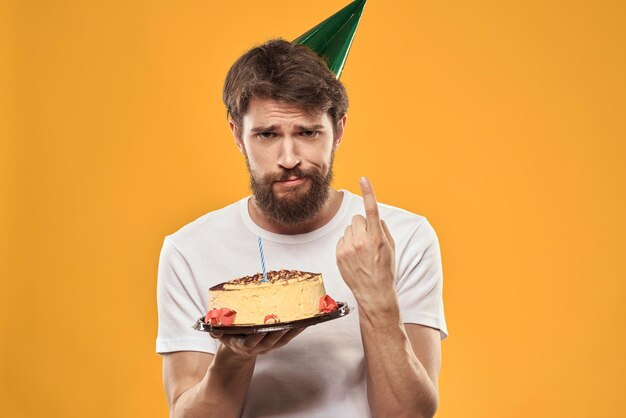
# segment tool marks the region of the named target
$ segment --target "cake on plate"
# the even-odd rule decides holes
[[[261,273],[235,279],[214,286],[209,289],[209,311],[206,316],[205,322],[214,325],[257,325],[270,323],[285,322],[308,318],[337,309],[337,303],[326,294],[322,274],[293,270],[267,271],[267,282]]]

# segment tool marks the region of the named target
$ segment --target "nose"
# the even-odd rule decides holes
[[[297,147],[296,141],[290,136],[286,136],[282,139],[280,147],[280,154],[278,160],[278,164],[285,169],[289,170],[299,165],[301,161]]]

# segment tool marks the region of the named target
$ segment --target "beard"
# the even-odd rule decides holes
[[[267,174],[259,179],[255,178],[250,167],[247,154],[245,154],[246,163],[250,177],[250,188],[254,196],[256,205],[263,214],[279,224],[284,225],[292,225],[311,220],[322,208],[330,196],[330,187],[333,177],[334,152],[332,152],[327,175],[323,173],[316,167],[307,170],[303,170],[297,166],[288,170],[283,170],[279,175],[273,174]],[[302,184],[286,189],[282,198],[276,195],[273,188],[274,182],[287,180],[291,176],[308,179],[309,185],[308,190],[304,190],[307,184]]]

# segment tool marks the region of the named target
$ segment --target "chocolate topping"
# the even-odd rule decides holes
[[[282,269],[280,270],[267,272],[268,283],[273,284],[282,282],[286,282],[291,279],[306,280],[320,275],[321,273],[306,272],[295,270],[286,270]],[[210,288],[209,291],[224,290],[230,290],[223,287],[226,285],[238,285],[236,286],[259,284],[263,282],[263,273],[258,273],[254,275],[242,277],[218,284]]]

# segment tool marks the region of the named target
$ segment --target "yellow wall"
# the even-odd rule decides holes
[[[336,160],[336,186],[358,192],[358,176],[369,175],[380,200],[428,216],[440,236],[444,263],[446,312],[451,336],[444,343],[438,418],[626,417],[623,395],[626,343],[625,285],[626,139],[626,7],[623,1],[369,1],[342,78],[352,99],[346,135]],[[156,332],[155,279],[162,238],[203,213],[223,206],[247,194],[247,170],[229,135],[220,94],[222,80],[233,59],[254,44],[276,35],[294,38],[346,4],[347,0],[309,1],[55,1],[3,1],[0,91],[4,116],[0,133],[2,256],[0,319],[0,405],[6,417],[167,417],[160,377],[160,358],[153,352]]]

